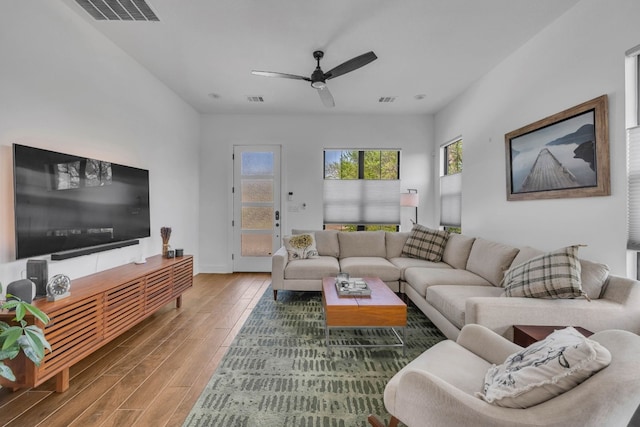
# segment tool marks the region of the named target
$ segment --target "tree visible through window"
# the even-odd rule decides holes
[[[324,150],[324,180],[384,180],[395,181],[399,180],[399,150]],[[325,224],[325,229],[334,229],[348,231],[364,230],[369,231],[380,230],[397,231],[398,224],[332,224]]]
[[[461,139],[446,146],[445,146],[444,150],[445,154],[444,159],[445,160],[444,175],[449,175],[462,172],[462,141]]]
[[[461,233],[461,200],[462,196],[461,179],[463,165],[462,152],[462,138],[443,147],[442,151],[443,155],[443,175],[441,178],[441,224],[448,231],[454,233]]]

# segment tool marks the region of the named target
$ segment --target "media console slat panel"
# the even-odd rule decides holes
[[[155,256],[148,259],[146,264],[128,264],[81,278],[72,281],[71,296],[53,303],[40,298],[33,303],[50,316],[51,322],[44,328],[46,337],[52,346],[53,352],[47,353],[39,368],[22,356],[9,363],[19,381],[13,383],[1,381],[2,385],[13,388],[36,387],[51,377],[56,376],[56,391],[61,392],[69,388],[69,367],[82,359],[141,321],[172,300],[176,300],[177,308],[181,305],[181,294],[193,284],[193,256],[187,256],[171,259]],[[0,320],[9,322],[13,317],[14,313],[0,312]]]
[[[104,337],[108,338],[125,330],[139,318],[143,315],[144,295],[144,279],[142,278],[131,282],[127,283],[105,292],[105,330]]]

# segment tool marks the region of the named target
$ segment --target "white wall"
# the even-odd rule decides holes
[[[434,192],[431,154],[433,150],[433,125],[431,116],[286,115],[209,115],[203,117],[201,162],[200,166],[201,174],[200,269],[204,272],[231,272],[231,254],[232,242],[228,232],[232,216],[231,203],[232,171],[231,154],[233,145],[282,145],[282,167],[283,233],[287,235],[293,228],[308,229],[322,229],[323,148],[398,148],[402,150],[401,165],[402,188],[417,188],[422,201],[419,213],[420,223],[435,226],[434,212],[427,201],[433,199]],[[412,208],[403,208],[403,229],[410,229],[410,220],[414,215]],[[306,209],[295,212],[288,212],[288,207],[293,203],[299,205],[306,202]],[[287,192],[294,192],[294,202],[287,202]]]
[[[636,23],[640,12],[640,3],[636,0],[618,0],[611,2],[596,0],[583,0],[521,48],[435,116],[436,144],[441,144],[460,134],[464,137],[463,208],[463,230],[465,234],[482,236],[518,246],[528,245],[547,250],[575,243],[588,244],[579,251],[583,257],[607,263],[615,274],[626,275],[626,178],[624,92],[625,50],[640,44],[640,26]],[[507,202],[504,134],[603,94],[609,95],[611,196],[570,199]]]
[[[174,247],[184,247],[186,253],[198,254],[198,161],[200,116],[154,77],[60,2],[33,0],[9,0],[3,2],[0,17],[0,148],[0,281],[4,284],[20,278],[27,260],[15,261],[11,144],[16,143],[106,160],[150,170],[151,229],[152,237],[141,240],[141,245],[50,263],[49,274],[63,273],[73,278],[132,261],[141,255],[148,256],[160,253],[161,247],[159,228],[165,225],[173,227],[172,243]]]

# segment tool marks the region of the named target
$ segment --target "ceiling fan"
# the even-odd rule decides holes
[[[337,66],[325,73],[320,69],[320,61],[324,55],[324,51],[313,51],[313,57],[317,60],[317,65],[310,77],[296,75],[276,72],[252,70],[252,74],[261,76],[293,79],[309,81],[312,87],[316,89],[325,107],[331,108],[335,106],[334,100],[326,84],[326,80],[334,78],[350,72],[362,67],[375,60],[378,57],[371,51],[353,58]]]

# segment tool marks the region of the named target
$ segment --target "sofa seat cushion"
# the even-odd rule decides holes
[[[491,286],[490,282],[475,274],[465,270],[441,268],[431,268],[411,267],[404,270],[405,281],[417,292],[425,298],[428,287],[438,285],[454,285],[458,286],[462,285],[471,286]]]
[[[357,231],[355,232],[339,232],[338,237],[340,248],[340,258],[359,257],[377,257],[386,258],[385,231]]]
[[[340,260],[340,271],[348,273],[352,277],[378,277],[383,281],[388,282],[400,280],[400,269],[384,258],[378,257],[351,257],[349,258],[344,258]]]
[[[284,279],[321,279],[327,276],[336,276],[340,269],[340,268],[337,258],[326,256],[320,256],[316,258],[301,260],[295,260],[288,262],[284,272]]]
[[[388,260],[401,270],[401,280],[405,280],[404,273],[407,268],[413,267],[434,268],[438,268],[451,269],[452,267],[448,264],[444,262],[436,262],[428,261],[420,259],[403,257],[395,257]]]
[[[490,286],[432,286],[427,289],[426,298],[427,302],[436,309],[460,330],[465,324],[465,307],[467,299],[473,297],[499,297],[503,292],[501,288]]]

